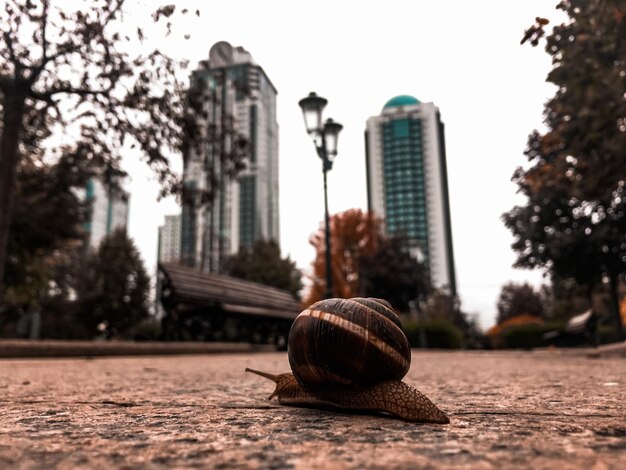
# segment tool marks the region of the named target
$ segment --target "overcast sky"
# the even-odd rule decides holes
[[[307,240],[323,219],[323,193],[321,163],[305,130],[298,101],[312,90],[329,100],[325,115],[345,125],[339,139],[339,154],[329,175],[329,205],[331,214],[355,207],[366,209],[364,130],[367,118],[379,114],[385,102],[396,95],[407,94],[438,106],[445,124],[454,251],[458,288],[463,310],[477,315],[483,328],[493,325],[500,286],[508,281],[528,281],[539,286],[542,273],[513,269],[512,237],[500,221],[500,215],[522,200],[510,178],[515,168],[526,163],[523,154],[528,134],[535,128],[542,129],[542,106],[555,89],[544,81],[550,67],[550,58],[542,49],[519,44],[524,31],[539,16],[563,20],[555,8],[556,1],[536,0],[513,2],[490,0],[430,2],[420,1],[284,1],[230,0],[196,3],[204,6],[200,18],[189,17],[162,46],[168,53],[191,61],[192,67],[205,58],[214,42],[224,40],[248,50],[278,90],[278,110],[280,161],[280,223],[282,251],[296,261],[299,267],[309,271],[315,253]],[[148,268],[153,271],[156,265],[157,229],[165,215],[181,211],[172,199],[156,203],[157,186],[150,174],[136,159],[128,159],[127,168],[132,175],[129,232],[138,244]],[[181,163],[176,159],[172,164],[180,171]],[[183,40],[183,34],[191,33],[191,39]]]

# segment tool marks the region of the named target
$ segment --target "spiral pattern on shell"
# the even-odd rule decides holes
[[[322,388],[326,385],[367,385],[381,382],[385,380],[402,379],[409,370],[411,357],[409,344],[398,317],[389,303],[381,299],[369,298],[353,298],[351,299],[329,299],[316,302],[300,313],[291,327],[288,342],[288,355],[292,372],[302,387],[309,390]]]

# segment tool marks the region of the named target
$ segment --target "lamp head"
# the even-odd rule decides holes
[[[312,91],[307,97],[300,100],[299,104],[302,110],[305,122],[306,130],[314,139],[322,133],[322,112],[327,103],[327,100],[318,96]]]
[[[324,124],[323,131],[323,136],[326,153],[329,160],[332,161],[337,154],[337,150],[338,136],[343,127],[342,125],[336,122],[329,118]]]

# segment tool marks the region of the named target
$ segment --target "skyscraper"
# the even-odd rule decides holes
[[[181,256],[183,263],[210,272],[220,272],[226,257],[237,252],[240,246],[250,247],[259,238],[279,240],[278,171],[278,126],[276,118],[276,90],[262,68],[255,63],[250,53],[241,47],[234,47],[222,40],[211,47],[208,61],[202,61],[191,77],[191,85],[202,90],[203,101],[201,117],[201,131],[207,143],[198,151],[193,151],[185,160],[182,183],[189,194],[200,194],[212,185],[218,188],[214,201],[201,201],[188,198],[183,201]],[[220,167],[224,160],[220,158],[227,149],[226,136],[233,131],[244,136],[250,145],[245,169],[235,178],[229,178],[225,169]],[[218,178],[212,181],[212,175]]]
[[[102,239],[109,235],[115,230],[119,228],[126,229],[128,223],[129,203],[130,196],[128,192],[118,187],[109,187],[96,178],[91,178],[88,182],[83,196],[81,191],[81,196],[91,201],[91,215],[89,221],[85,224],[85,228],[88,233],[88,246],[92,249],[98,249]]]
[[[449,204],[444,134],[444,127],[438,108],[432,103],[422,103],[412,96],[401,95],[393,98],[386,103],[380,115],[368,119],[365,133],[368,200],[368,209],[383,218],[386,234],[403,234],[408,237],[412,254],[425,264],[429,271],[433,285],[437,287],[447,287],[452,294],[456,295],[456,286]]]
[[[164,225],[159,227],[158,238],[158,262],[180,262],[181,228],[181,215],[166,215]]]

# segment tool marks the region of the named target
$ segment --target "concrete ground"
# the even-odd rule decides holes
[[[284,407],[266,400],[274,386],[262,377],[244,373],[245,366],[275,372],[288,371],[286,353],[227,354],[194,356],[0,360],[0,468],[146,468],[150,469],[189,468],[441,468],[626,469],[626,360],[623,356],[593,357],[559,352],[413,352],[412,368],[404,380],[419,389],[451,417],[450,425],[413,424],[389,418]]]
[[[146,342],[124,341],[46,340],[0,339],[0,358],[89,357],[120,356],[160,355],[201,354],[243,353],[270,351],[275,351],[277,347],[270,345],[257,345],[245,343],[195,342],[172,342],[156,341]]]

